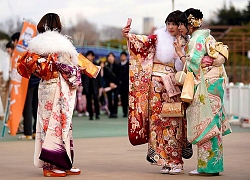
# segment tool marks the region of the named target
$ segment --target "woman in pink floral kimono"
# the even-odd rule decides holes
[[[131,144],[136,145],[148,143],[148,149],[147,160],[153,164],[156,164],[162,166],[161,172],[165,174],[178,174],[183,173],[183,168],[182,151],[184,135],[183,130],[184,132],[183,118],[179,117],[163,117],[161,113],[163,102],[180,102],[180,91],[175,94],[172,94],[168,91],[166,89],[162,80],[162,76],[182,70],[183,64],[177,56],[174,49],[173,44],[175,37],[178,33],[178,23],[177,19],[181,12],[179,11],[174,11],[167,16],[165,27],[156,31],[154,35],[147,36],[130,34],[130,26],[129,22],[122,30],[123,34],[127,39],[130,56],[130,74],[129,91],[129,115],[128,119],[129,123],[129,137]]]
[[[39,90],[38,94],[39,100],[38,108],[37,125],[35,145],[34,164],[38,167],[43,168],[44,176],[61,177],[73,174],[78,175],[81,171],[78,169],[72,167],[74,154],[73,151],[72,124],[72,116],[74,107],[76,92],[76,88],[80,83],[80,74],[78,66],[78,54],[71,42],[67,37],[60,34],[62,28],[59,16],[53,13],[49,13],[44,15],[38,24],[37,27],[39,34],[29,42],[28,51],[19,58],[18,63],[18,72],[24,77],[29,78],[31,73],[32,73],[38,76],[42,79],[39,85]]]

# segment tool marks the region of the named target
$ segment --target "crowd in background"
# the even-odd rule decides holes
[[[84,74],[81,75],[82,85],[78,87],[76,99],[75,112],[79,117],[83,116],[88,116],[89,120],[100,119],[100,114],[103,113],[109,116],[109,118],[118,118],[118,106],[121,105],[122,109],[123,117],[127,117],[128,113],[128,96],[129,74],[128,54],[125,51],[121,52],[120,57],[116,57],[111,51],[106,57],[96,59],[96,54],[92,51],[88,51],[85,55],[88,60],[101,67],[100,72],[96,78],[91,78]],[[26,100],[24,106],[23,115],[17,134],[24,134],[18,138],[20,139],[35,139],[36,131],[36,126],[38,99],[38,87],[40,78],[32,75],[29,81]],[[9,74],[8,79],[3,80],[2,72],[0,78],[2,83],[1,90],[2,117],[3,117],[8,98],[8,90],[10,78]],[[6,45],[5,51],[8,53],[9,66],[8,71],[11,72],[11,66],[12,54],[20,36],[19,31],[11,36],[11,40]]]
[[[95,64],[101,67],[99,75],[95,78],[90,78],[86,75],[82,73],[82,86],[78,87],[77,94],[76,112],[78,113],[78,116],[82,116],[84,114],[89,116],[89,120],[93,120],[94,115],[96,119],[100,119],[100,111],[104,111],[110,118],[118,118],[118,105],[121,104],[122,108],[123,117],[127,117],[128,111],[128,99],[129,77],[129,69],[128,56],[126,52],[121,52],[119,59],[117,59],[111,51],[106,57],[95,60],[95,53],[92,51],[88,51],[85,56],[91,61]]]

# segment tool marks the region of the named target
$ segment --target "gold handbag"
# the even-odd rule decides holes
[[[193,101],[194,91],[194,77],[193,72],[190,72],[188,71],[186,76],[184,84],[182,90],[181,97],[180,97],[183,102],[191,103]]]
[[[184,117],[184,109],[183,102],[176,102],[170,103],[164,102],[162,106],[162,110],[161,113],[162,117]]]

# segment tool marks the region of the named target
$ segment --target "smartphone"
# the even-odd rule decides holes
[[[127,26],[130,27],[132,22],[132,19],[130,18],[128,18],[127,22]]]

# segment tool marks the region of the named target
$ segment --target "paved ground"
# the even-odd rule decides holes
[[[237,126],[233,126],[234,133],[225,137],[224,141],[225,171],[218,177],[196,177],[187,175],[189,171],[195,169],[196,161],[196,155],[191,159],[185,161],[185,174],[181,175],[164,175],[159,173],[160,167],[149,165],[145,159],[147,146],[145,145],[135,147],[130,144],[126,136],[127,129],[126,126],[127,122],[125,118],[115,119],[109,119],[104,116],[98,121],[89,121],[85,118],[74,117],[75,153],[75,161],[74,165],[83,171],[81,175],[77,176],[67,176],[68,179],[101,180],[140,180],[181,179],[208,179],[231,180],[250,180],[250,129],[243,129]],[[43,179],[42,170],[33,166],[33,161],[34,141],[23,141],[17,140],[17,137],[10,137],[7,133],[5,138],[0,140],[0,180],[13,180],[17,179],[24,180],[34,180]],[[54,178],[45,178],[49,180]],[[59,180],[64,178],[55,178]]]

